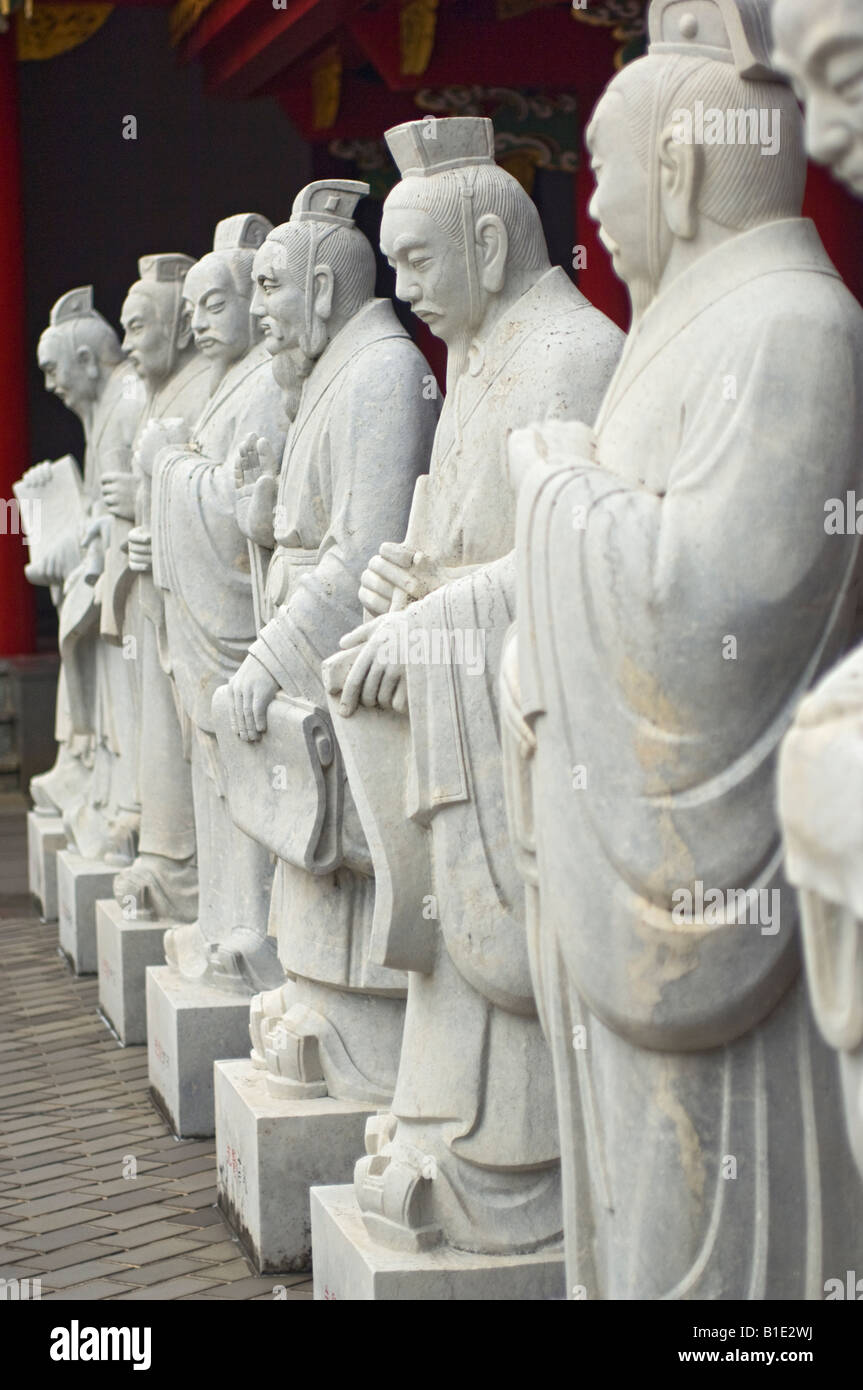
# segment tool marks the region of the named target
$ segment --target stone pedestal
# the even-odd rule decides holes
[[[95,910],[96,901],[110,896],[117,869],[97,860],[85,860],[72,850],[59,850],[56,855],[59,934],[59,942],[61,949],[77,974],[95,974],[98,965]]]
[[[247,1059],[215,1063],[215,1108],[219,1206],[262,1274],[308,1269],[311,1263],[311,1227],[309,1189],[314,1185],[351,1181],[356,1160],[364,1151],[365,1121],[378,1107],[329,1098],[305,1099],[274,1098],[268,1091],[264,1074]]]
[[[59,850],[65,849],[67,842],[61,817],[29,811],[27,815],[27,832],[29,887],[30,892],[40,905],[42,919],[47,922],[56,920],[58,916],[56,855]]]
[[[563,1249],[528,1255],[497,1256],[469,1254],[443,1247],[420,1253],[394,1251],[376,1244],[368,1235],[351,1185],[314,1188],[310,1191],[315,1299],[401,1301],[507,1301],[564,1300],[565,1294]]]
[[[118,903],[111,897],[96,903],[96,918],[100,1007],[124,1045],[144,1044],[147,1036],[146,1005],[146,968],[151,965],[162,965],[164,961],[163,939],[166,928],[174,924],[166,921],[126,920]]]
[[[249,1055],[249,997],[220,992],[206,985],[185,979],[166,965],[146,968],[146,999],[149,1076],[152,1098],[167,1117],[177,1137],[212,1137],[215,1131],[213,1070],[215,1061]]]

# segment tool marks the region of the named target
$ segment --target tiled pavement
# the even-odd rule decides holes
[[[0,796],[0,1279],[41,1279],[42,1299],[87,1300],[271,1300],[278,1284],[280,1298],[311,1299],[311,1280],[303,1274],[257,1278],[216,1208],[214,1142],[176,1141],[148,1098],[146,1048],[121,1048],[97,1013],[97,981],[73,977],[57,950],[57,924],[40,924],[27,893],[24,803],[20,797]]]

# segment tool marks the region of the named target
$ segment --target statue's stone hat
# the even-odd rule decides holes
[[[336,226],[353,227],[355,208],[360,199],[369,193],[370,187],[367,183],[354,180],[321,180],[306,185],[297,195],[293,204],[290,221],[294,223],[311,221],[326,223]]]
[[[266,218],[258,214],[242,213],[221,220],[216,225],[213,242],[213,251],[244,250],[257,250],[273,229],[273,224]]]
[[[182,254],[166,253],[141,257],[138,262],[138,271],[141,280],[148,280],[163,283],[182,282],[189,270],[195,262],[193,258]]]
[[[57,300],[51,310],[49,321],[50,327],[56,327],[66,322],[74,321],[83,318],[91,318],[104,321],[93,305],[93,286],[83,286],[68,291]]]
[[[472,166],[494,164],[494,133],[492,121],[485,117],[453,117],[445,118],[427,117],[421,120],[404,123],[385,131],[385,139],[402,178],[429,177],[447,170]]]
[[[648,53],[652,55],[677,54],[703,57],[734,64],[741,78],[754,81],[784,81],[783,76],[771,67],[771,42],[770,0],[652,0],[648,13],[649,43]]]

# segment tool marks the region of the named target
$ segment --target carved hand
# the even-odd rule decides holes
[[[361,578],[359,597],[366,611],[376,616],[389,612],[394,594],[400,591],[409,602],[420,599],[441,586],[450,578],[448,572],[428,555],[407,545],[386,542],[381,545],[379,554],[373,557]]]
[[[141,434],[135,452],[135,464],[144,475],[151,477],[156,457],[161,449],[171,444],[176,445],[187,442],[188,431],[182,417],[165,417],[148,421]]]
[[[50,481],[53,464],[50,460],[40,462],[33,466],[25,472],[22,478],[22,482],[26,482],[29,487],[36,486],[46,486]]]
[[[118,517],[128,520],[134,520],[135,512],[135,497],[138,484],[133,474],[127,472],[103,473],[100,483],[103,500],[111,513]]]
[[[81,548],[77,528],[71,528],[64,532],[43,560],[40,567],[48,585],[61,584],[81,562]]]
[[[128,538],[128,545],[129,567],[133,572],[144,573],[152,569],[152,537],[149,531],[141,527],[135,527],[130,532]]]
[[[264,475],[275,480],[279,471],[279,461],[267,438],[251,433],[241,441],[238,447],[238,457],[235,466],[235,481],[238,489],[253,484]]]
[[[267,727],[267,710],[279,689],[278,684],[254,656],[248,655],[228,684],[232,699],[230,710],[231,727],[242,741],[257,742]]]
[[[582,422],[572,421],[548,421],[541,425],[534,425],[512,431],[508,440],[508,466],[510,482],[514,491],[518,492],[528,472],[535,464],[544,463],[550,468],[595,462],[595,437],[591,428]]]
[[[356,655],[347,673],[341,663],[333,664],[328,674],[328,684],[333,694],[337,684],[341,683],[340,716],[350,717],[360,703],[367,708],[390,709],[399,714],[407,713],[406,669],[401,659],[406,643],[400,640],[404,630],[403,620],[397,615],[388,615],[365,624],[344,636],[339,643],[343,650],[356,649]]]

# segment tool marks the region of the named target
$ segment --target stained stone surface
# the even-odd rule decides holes
[[[311,1263],[311,1226],[309,1189],[316,1185],[350,1181],[357,1152],[362,1148],[365,1122],[375,1108],[325,1097],[312,1100],[275,1098],[270,1094],[263,1071],[246,1059],[215,1063],[216,1150],[218,1169],[218,1206],[261,1273],[310,1269]]]
[[[57,881],[59,936],[60,947],[76,974],[95,974],[98,969],[98,959],[96,925],[96,902],[111,894],[115,870],[108,868],[102,861],[84,860],[72,850],[65,849],[57,852]]]
[[[148,966],[146,973],[147,1036],[150,1081],[152,1097],[179,1137],[206,1137],[215,1134],[213,1064],[218,1059],[244,1056],[248,1050],[248,1001],[217,990],[203,982],[185,980],[169,966]]]
[[[28,810],[27,819],[28,871],[30,892],[40,906],[43,920],[47,922],[56,921],[58,914],[56,854],[58,850],[65,849],[68,844],[62,817]]]
[[[142,1044],[146,1043],[146,970],[148,966],[162,964],[164,957],[163,939],[166,926],[165,922],[131,921],[124,919],[122,910],[112,897],[96,902],[96,921],[100,1008],[124,1045]]]
[[[465,1253],[446,1248],[419,1253],[389,1249],[369,1237],[352,1185],[313,1188],[311,1192],[312,1235],[314,1252],[314,1298],[318,1300],[395,1301],[558,1301],[564,1298],[564,1264],[561,1250],[525,1255],[496,1256]]]
[[[851,632],[857,565],[857,536],[827,534],[824,500],[860,486],[863,427],[863,313],[829,261],[812,223],[800,216],[807,164],[795,95],[770,71],[765,0],[717,0],[697,8],[653,0],[648,56],[623,68],[599,102],[586,132],[598,184],[592,207],[633,301],[633,329],[593,430],[549,422],[512,435],[511,476],[519,491],[519,626],[504,667],[507,775],[512,833],[528,891],[528,933],[538,1005],[552,1047],[563,1152],[568,1285],[599,1299],[822,1298],[826,1279],[859,1260],[863,1197],[843,1131],[838,1064],[818,1036],[801,978],[796,898],[786,881],[775,802],[778,745],[810,683],[840,654]],[[749,108],[781,123],[781,140],[769,162],[756,141],[706,145],[672,134],[700,102],[724,110]],[[816,382],[796,348],[805,323],[807,350],[830,359],[830,371]],[[649,136],[666,129],[661,159]]]

